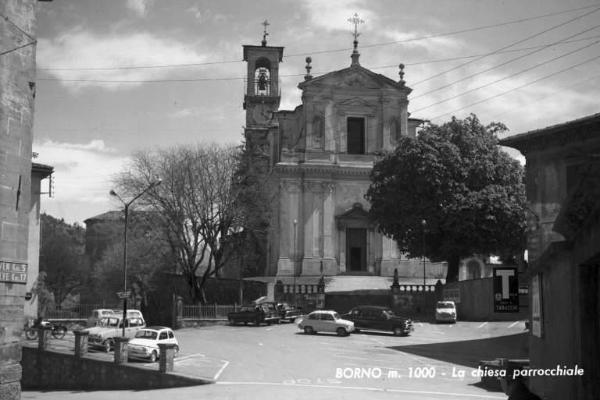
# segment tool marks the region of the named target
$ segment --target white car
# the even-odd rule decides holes
[[[318,332],[332,332],[336,333],[340,336],[348,336],[354,329],[354,322],[342,319],[337,312],[329,310],[318,310],[312,312],[302,319],[298,324],[299,329],[303,330],[307,334],[315,334]]]
[[[453,301],[439,301],[436,303],[435,316],[435,322],[447,322],[456,323],[457,319],[457,315],[456,306]]]
[[[133,338],[138,330],[146,326],[145,321],[141,318],[128,318],[124,321],[120,316],[104,317],[96,326],[84,330],[88,332],[88,343],[91,348],[100,348],[107,352],[111,351],[114,345],[114,339],[123,335],[123,324],[125,324],[125,336],[129,338]]]
[[[153,326],[137,331],[135,337],[128,342],[128,358],[138,358],[147,359],[151,362],[155,362],[158,360],[160,353],[159,344],[175,344],[175,354],[176,356],[179,350],[179,345],[173,331],[169,327]]]

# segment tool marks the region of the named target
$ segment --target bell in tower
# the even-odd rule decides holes
[[[277,111],[280,100],[278,74],[279,70],[279,64],[282,60],[283,54],[283,47],[275,47],[267,45],[267,39],[268,33],[266,29],[269,23],[265,21],[262,23],[264,26],[263,38],[260,45],[243,45],[243,60],[247,62],[247,68],[246,87],[243,106],[246,111],[246,127],[254,127],[267,126],[273,112]]]

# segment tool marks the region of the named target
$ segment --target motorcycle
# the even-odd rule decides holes
[[[34,340],[38,338],[38,331],[39,327],[50,328],[52,337],[57,339],[61,339],[66,335],[67,329],[65,326],[58,324],[45,320],[37,320],[33,325],[26,328],[25,333],[26,338],[30,340]]]

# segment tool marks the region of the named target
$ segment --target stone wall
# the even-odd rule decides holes
[[[198,385],[212,383],[211,381],[172,373],[160,373],[158,369],[152,370],[130,364],[118,365],[112,362],[87,358],[77,358],[72,355],[50,351],[41,352],[34,348],[24,347],[22,360],[23,370],[22,386],[24,390],[141,390]]]
[[[0,261],[5,265],[16,265],[21,267],[27,265],[28,221],[30,204],[33,110],[35,86],[35,43],[32,39],[35,35],[35,0],[1,0],[0,5],[0,48],[5,52],[0,58]],[[0,399],[5,400],[15,400],[20,398],[20,388],[21,368],[19,364],[21,357],[20,338],[23,325],[23,311],[25,291],[25,283],[11,283],[5,281],[13,279],[5,276],[0,283]],[[15,25],[21,28],[16,30]]]

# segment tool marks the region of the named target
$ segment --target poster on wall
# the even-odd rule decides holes
[[[499,267],[494,269],[493,282],[494,308],[494,312],[501,313],[506,313],[519,312],[519,296],[518,273],[517,268],[511,267]]]
[[[538,337],[542,337],[543,316],[542,313],[542,298],[541,283],[541,279],[540,275],[536,275],[532,277],[530,289],[531,295],[531,311],[532,325],[531,330],[533,335]]]

